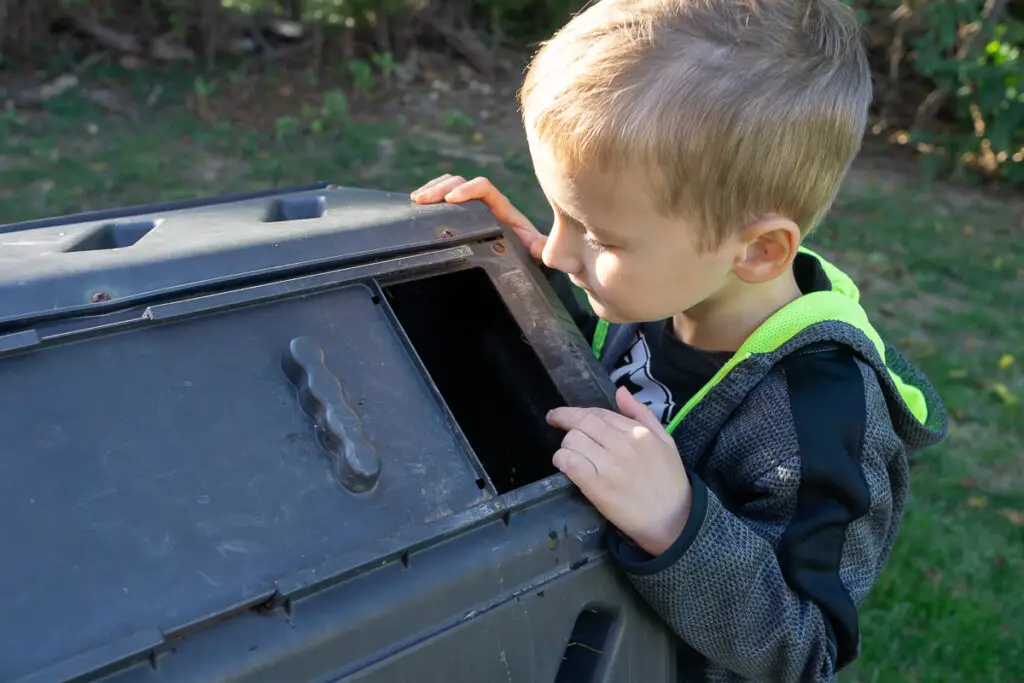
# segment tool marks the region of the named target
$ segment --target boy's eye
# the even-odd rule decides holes
[[[586,245],[590,248],[595,250],[599,252],[608,250],[610,247],[598,241],[589,235],[584,235],[583,239]]]

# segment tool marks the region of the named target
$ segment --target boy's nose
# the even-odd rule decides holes
[[[570,274],[578,274],[582,268],[582,262],[579,256],[578,245],[573,242],[580,242],[564,226],[560,226],[556,220],[542,251],[542,261],[547,267]]]

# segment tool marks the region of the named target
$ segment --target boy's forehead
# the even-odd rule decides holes
[[[608,234],[617,232],[616,228],[626,222],[647,223],[646,214],[649,210],[646,194],[648,190],[640,184],[634,182],[629,172],[615,173],[584,170],[571,175],[569,179],[573,189],[572,195],[579,206],[578,211],[586,217],[591,227]]]
[[[571,168],[559,159],[549,145],[531,142],[531,153],[537,178],[549,200],[563,210],[577,217],[585,217],[597,222],[603,217],[612,221],[626,211],[634,213],[650,210],[650,187],[641,171],[631,168],[608,170],[593,168]]]
[[[696,228],[690,221],[666,216],[656,206],[656,183],[650,171],[634,166],[626,165],[618,169],[603,170],[593,167],[572,168],[560,161],[547,144],[530,145],[536,175],[543,191],[552,205],[561,212],[582,223],[600,239],[616,243],[655,240],[663,238],[667,231],[676,235],[682,228],[691,240]]]

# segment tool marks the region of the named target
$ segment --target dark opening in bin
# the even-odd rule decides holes
[[[385,287],[386,298],[499,495],[555,474],[551,460],[564,434],[546,424],[545,413],[565,402],[538,357],[483,269],[471,269]]]
[[[588,608],[579,614],[569,638],[562,661],[555,678],[555,683],[590,683],[598,680],[599,667],[612,641],[612,632],[617,620],[616,615],[603,609]]]

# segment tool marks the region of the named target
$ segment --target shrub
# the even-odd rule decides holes
[[[1024,183],[1024,0],[843,0],[850,3],[865,26],[870,54],[876,73],[876,110],[881,128],[900,131],[896,136],[955,172],[971,167],[1016,183]],[[57,52],[50,43],[60,39],[63,17],[75,12],[131,32],[142,32],[151,37],[171,33],[208,61],[214,60],[230,27],[244,31],[250,16],[285,17],[316,26],[310,59],[322,59],[326,50],[339,50],[357,81],[364,62],[390,72],[415,43],[448,44],[475,66],[485,69],[493,62],[493,49],[497,43],[527,45],[545,37],[584,4],[584,0],[147,0],[0,0],[0,69],[11,62],[47,58]]]

